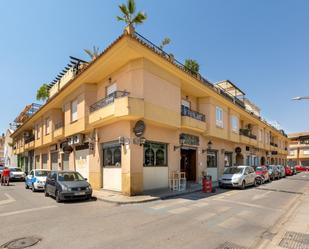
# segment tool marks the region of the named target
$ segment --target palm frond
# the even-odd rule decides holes
[[[144,20],[148,19],[147,18],[147,15],[146,14],[142,12],[138,12],[136,16],[133,18],[132,23],[136,24],[140,24],[144,22]]]
[[[125,16],[130,14],[129,13],[127,6],[125,4],[121,4],[120,6],[119,4],[119,8],[121,11]]]
[[[93,55],[92,51],[88,50],[89,49],[84,49],[84,52],[89,55],[89,56],[92,60],[93,57]]]
[[[135,13],[136,8],[135,1],[133,0],[128,0],[127,4],[127,8],[129,12],[131,15]]]

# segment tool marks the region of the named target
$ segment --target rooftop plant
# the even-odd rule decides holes
[[[90,60],[95,60],[99,55],[99,47],[93,46],[93,49],[92,50],[88,49],[84,49],[84,52],[92,59]]]
[[[170,38],[166,37],[161,41],[161,45],[160,43],[159,48],[163,50],[166,45],[170,44],[171,40]]]
[[[145,13],[140,11],[136,13],[136,5],[134,0],[128,0],[127,3],[128,4],[123,4],[119,5],[119,8],[122,14],[122,16],[117,16],[117,20],[120,21],[122,21],[126,23],[127,27],[129,27],[132,29],[135,25],[140,24],[141,24],[146,20],[147,16]]]
[[[193,73],[196,74],[200,73],[199,72],[199,65],[197,61],[192,59],[186,59],[185,62],[185,67]]]
[[[45,101],[49,98],[49,94],[48,85],[45,83],[37,90],[36,99],[40,101],[40,100]]]

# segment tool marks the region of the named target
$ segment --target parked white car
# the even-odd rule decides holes
[[[255,185],[257,184],[256,179],[256,174],[252,166],[233,166],[233,167],[229,167],[225,168],[224,174],[222,176],[219,180],[219,186],[222,187],[238,187],[242,189],[243,189],[247,186]]]
[[[25,172],[23,172],[20,168],[16,167],[11,167],[9,168],[10,172],[10,180],[19,180],[24,181],[26,176]]]
[[[38,190],[44,190],[47,176],[50,171],[49,170],[41,169],[33,169],[35,170],[31,170],[31,171],[27,176],[25,182],[25,187],[26,189],[31,188],[32,191],[34,192]]]

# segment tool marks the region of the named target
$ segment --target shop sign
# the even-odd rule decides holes
[[[194,145],[198,146],[199,144],[199,137],[194,135],[186,134],[182,133],[181,135],[180,133],[180,137],[184,142],[184,144],[190,145]]]
[[[138,121],[137,121],[133,129],[134,134],[138,137],[140,137],[144,134],[145,130],[145,125],[144,121],[140,120]]]

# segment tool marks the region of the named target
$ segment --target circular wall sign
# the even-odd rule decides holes
[[[237,147],[235,150],[236,153],[239,154],[240,154],[242,150],[241,149],[240,147]]]
[[[138,137],[141,137],[144,133],[145,129],[145,125],[144,121],[140,120],[138,121],[137,121],[133,129],[134,134]]]

